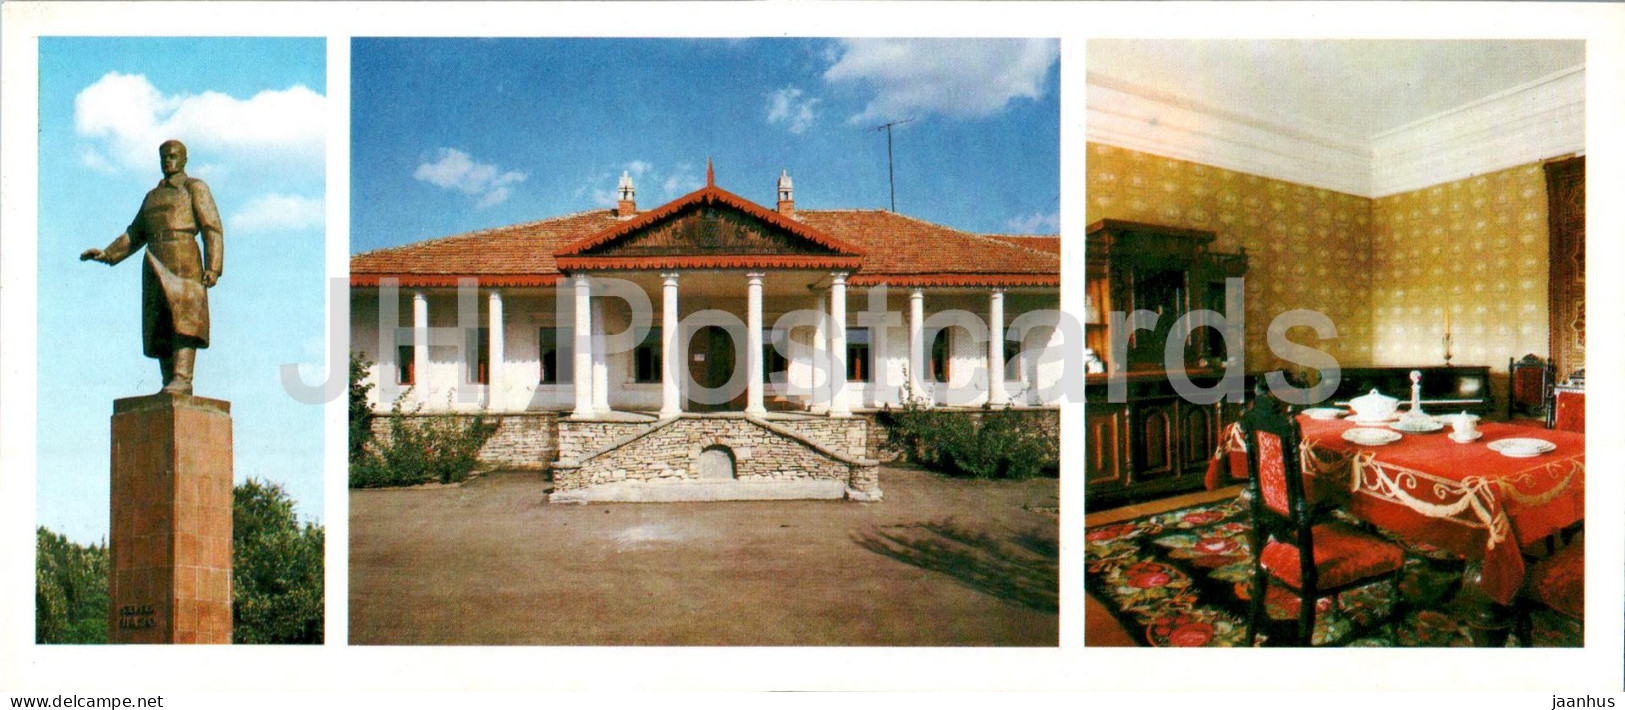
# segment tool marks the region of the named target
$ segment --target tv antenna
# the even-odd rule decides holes
[[[895,196],[895,185],[892,152],[892,127],[913,121],[912,117],[903,119],[891,121],[876,127],[876,131],[884,130],[887,135],[888,161],[888,178],[890,190],[891,206],[891,211],[896,213]]]

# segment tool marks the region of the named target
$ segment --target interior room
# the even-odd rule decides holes
[[[1087,645],[1575,646],[1583,644],[1585,42],[1517,40],[1096,40],[1087,48],[1087,453]]]

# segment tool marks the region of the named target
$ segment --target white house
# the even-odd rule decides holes
[[[717,186],[708,165],[707,186],[651,210],[638,210],[631,178],[623,174],[617,208],[590,211],[362,253],[351,258],[352,347],[376,364],[370,374],[377,412],[388,412],[399,394],[420,413],[486,412],[504,423],[486,453],[502,463],[550,466],[558,494],[592,488],[585,499],[879,495],[871,482],[817,473],[827,468],[873,471],[870,413],[912,399],[928,406],[1051,409],[1059,402],[1065,355],[1059,317],[1060,239],[973,234],[880,210],[796,210],[790,177],[779,176],[777,209],[763,208]],[[828,466],[770,461],[752,436],[806,448]],[[650,446],[678,436],[709,441],[684,455],[653,462]],[[699,485],[712,475],[725,482]]]

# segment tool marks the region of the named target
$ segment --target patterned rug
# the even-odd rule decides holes
[[[1239,498],[1086,529],[1086,590],[1111,610],[1123,627],[1142,644],[1153,646],[1239,646],[1245,644],[1250,565],[1248,511]],[[1335,601],[1322,598],[1317,608],[1314,644],[1341,646],[1471,646],[1471,637],[1452,593],[1459,586],[1462,564],[1446,553],[1398,539],[1408,552],[1401,584],[1405,613],[1402,623],[1386,624],[1393,604],[1391,585],[1385,581],[1345,592]],[[1541,611],[1533,619],[1535,646],[1583,646],[1583,625],[1554,612]],[[1260,643],[1270,633],[1291,634],[1297,606],[1296,596],[1272,583],[1265,604],[1272,622],[1260,630]]]

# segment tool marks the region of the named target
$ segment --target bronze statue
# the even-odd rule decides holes
[[[146,246],[143,274],[143,354],[159,360],[164,393],[191,395],[195,350],[209,346],[209,321],[207,289],[215,285],[221,273],[223,258],[223,228],[211,192],[205,183],[184,173],[187,155],[185,146],[178,140],[166,140],[158,149],[164,178],[146,195],[135,219],[105,250],[87,249],[80,256],[81,260],[96,260],[113,266]],[[195,237],[202,234],[202,252]]]

